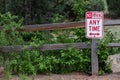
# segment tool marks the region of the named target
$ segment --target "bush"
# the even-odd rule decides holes
[[[77,71],[89,73],[91,70],[91,50],[89,49],[75,49],[74,47],[70,47],[70,48],[64,50],[46,51],[35,51],[37,50],[31,51],[25,51],[27,50],[20,52],[12,52],[1,54],[0,53],[0,58],[3,59],[4,63],[6,67],[7,73],[12,72],[10,73],[23,74],[27,74],[46,73],[64,73],[68,72]],[[80,29],[64,30],[49,32],[48,31],[44,32],[32,32],[29,34],[26,32],[22,33],[24,32],[18,33],[20,32],[16,31],[16,28],[22,28],[22,20],[17,20],[19,19],[15,16],[13,16],[9,13],[5,13],[7,14],[0,14],[0,26],[3,26],[4,28],[0,33],[0,46],[4,46],[4,45],[8,46],[9,45],[23,45],[40,46],[47,43],[67,43],[72,42],[70,43],[77,42],[82,42],[91,43],[91,41],[92,40],[85,38],[85,29]],[[99,53],[98,51],[99,59],[99,63],[100,71],[103,72],[109,72],[110,70],[109,65],[105,63],[109,54],[110,56],[109,52],[112,53],[110,49],[105,47],[108,45],[106,44],[112,41],[114,41],[113,35],[109,32],[105,32],[107,33],[104,39],[101,39],[99,43]]]
[[[84,17],[85,12],[88,11],[100,11],[104,10],[104,4],[102,0],[84,0],[86,1],[82,0],[76,0],[74,4],[73,5],[73,10],[77,17],[76,19],[79,20],[83,19]]]
[[[107,0],[108,7],[109,13],[109,14],[114,18],[120,17],[120,4],[119,6],[120,0],[113,0],[115,1],[111,0]]]
[[[3,45],[5,46],[10,45],[23,44],[24,40],[23,42],[22,37],[18,31],[15,30],[18,28],[20,29],[23,28],[22,25],[23,19],[21,19],[19,20],[17,16],[13,16],[9,13],[7,13],[3,15],[1,13],[0,16],[0,27],[1,25],[3,29],[2,30],[0,33],[0,46],[4,46]]]
[[[104,9],[104,4],[102,0],[88,0],[87,3],[87,10],[90,11],[103,11]]]

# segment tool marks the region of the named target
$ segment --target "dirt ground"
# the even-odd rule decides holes
[[[107,74],[100,76],[91,76],[86,74],[76,73],[72,73],[68,74],[57,74],[43,75],[37,75],[34,80],[120,80],[120,73]],[[16,76],[13,77],[9,80],[22,80],[20,79]],[[32,80],[32,78],[30,75],[27,80]],[[4,78],[0,78],[0,80],[6,80]]]

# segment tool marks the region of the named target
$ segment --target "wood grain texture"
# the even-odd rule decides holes
[[[109,26],[120,25],[120,19],[116,19],[112,20],[109,19],[104,21],[104,26]]]
[[[91,45],[83,42],[84,43],[66,43],[62,44],[64,43],[58,44],[46,44],[38,47],[26,45],[24,46],[20,45],[10,46],[3,46],[0,48],[0,52],[14,52],[18,51],[19,53],[19,51],[28,50],[40,50],[44,51],[49,50],[55,50],[66,49],[70,47],[73,47],[78,49],[91,48]],[[118,47],[119,48],[120,47],[120,43],[110,43],[109,42],[108,47]],[[95,47],[94,45],[93,47]]]
[[[98,44],[97,43],[98,39],[92,39],[91,52],[91,59],[92,71],[92,75],[98,75],[98,69],[99,71],[98,67],[99,68],[98,64],[98,60],[97,49]]]
[[[36,31],[49,30],[56,30],[65,29],[78,28],[84,28],[85,26],[85,21],[80,21],[76,22],[71,22],[57,23],[47,24],[43,24],[29,25],[25,25],[23,29],[16,29],[19,31]],[[116,19],[118,20],[105,20],[104,22],[104,26],[109,26],[120,25],[120,19]],[[4,28],[0,27],[0,31]]]
[[[64,23],[66,22],[62,23],[58,23],[46,24],[40,24],[30,25],[26,25],[22,28],[24,29],[17,29],[15,30],[22,31],[36,31],[49,30],[56,30],[65,29],[78,28],[83,28],[85,23],[84,21],[80,21],[78,22],[70,22]],[[0,31],[4,28],[0,27]]]
[[[76,48],[79,49],[83,48],[81,49],[86,48],[91,48],[91,46],[89,44],[85,43],[67,43],[65,44],[46,44],[38,47],[32,46],[24,46],[20,45],[12,46],[3,46],[0,48],[0,52],[17,52],[25,50],[31,50],[29,51],[34,50],[39,50],[43,51],[50,50],[55,50],[66,49],[70,47]]]
[[[116,47],[120,48],[120,43],[109,43],[108,46],[111,47]]]

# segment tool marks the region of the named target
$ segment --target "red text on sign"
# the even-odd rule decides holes
[[[103,18],[103,15],[100,13],[93,13],[92,17],[93,16],[92,18]]]
[[[100,26],[89,26],[89,31],[100,31],[100,27],[99,29]]]
[[[89,24],[92,25],[99,25],[100,20],[99,19],[97,20],[90,20]]]

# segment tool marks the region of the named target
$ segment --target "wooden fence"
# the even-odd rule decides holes
[[[91,45],[83,42],[79,43],[66,43],[62,44],[64,43],[58,44],[46,44],[38,47],[26,45],[22,45],[8,46],[4,46],[0,47],[0,52],[8,52],[28,50],[43,50],[41,51],[50,50],[56,50],[65,49],[69,47],[74,47],[78,49],[83,48],[91,48],[91,57],[92,57],[91,61],[92,69],[92,73],[93,75],[97,75],[98,73],[98,58],[96,52],[97,54],[97,48],[96,50],[97,42],[94,41],[97,41],[93,39],[92,42],[92,44]],[[79,21],[77,22],[58,23],[48,24],[32,25],[25,25],[23,29],[16,29],[19,31],[34,31],[49,30],[55,30],[64,29],[79,28],[83,28],[85,26],[85,22],[83,21]],[[109,26],[120,25],[120,20],[105,20],[104,26]],[[110,43],[109,42],[108,47],[120,47],[120,43]],[[4,28],[0,27],[0,31]]]

